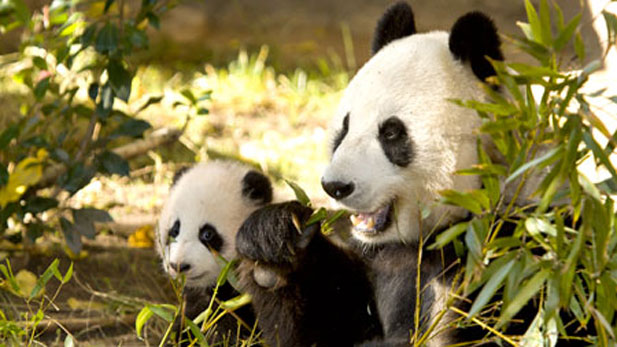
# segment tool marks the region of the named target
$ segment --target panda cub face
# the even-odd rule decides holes
[[[164,270],[174,278],[181,273],[185,275],[187,287],[208,287],[214,285],[220,271],[219,263],[216,259],[217,254],[228,260],[235,258],[235,236],[242,222],[257,208],[272,201],[272,190],[270,182],[264,175],[242,164],[232,162],[214,161],[206,163],[202,163],[177,174],[159,220],[157,240],[157,250],[163,261]]]
[[[474,131],[481,121],[475,112],[452,103],[450,99],[482,99],[481,81],[495,72],[485,58],[502,59],[497,35],[491,20],[479,13],[471,13],[458,19],[450,34],[443,32],[415,33],[413,14],[407,4],[399,3],[388,9],[378,24],[373,45],[374,55],[358,72],[344,92],[338,111],[331,124],[331,160],[322,177],[322,185],[325,191],[345,208],[352,211],[353,235],[365,243],[374,243],[415,241],[421,232],[427,232],[461,217],[465,212],[453,207],[436,205],[440,191],[447,189],[465,190],[478,187],[480,182],[476,177],[455,175],[456,170],[468,168],[476,162],[476,135]],[[421,219],[422,209],[430,209],[430,216],[426,220]]]

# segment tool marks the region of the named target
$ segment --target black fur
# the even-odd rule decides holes
[[[256,202],[260,205],[266,204],[271,202],[273,194],[271,184],[269,179],[263,174],[256,171],[249,171],[244,177],[242,183],[242,194],[251,200]]]
[[[191,169],[190,165],[179,169],[175,172],[173,177],[171,187],[174,187],[178,181],[185,173]]]
[[[169,237],[173,238],[177,238],[179,234],[181,225],[179,219],[176,219],[176,220],[172,226],[169,230],[167,236],[168,234],[168,239]]]
[[[271,346],[349,346],[381,334],[370,284],[364,264],[358,257],[335,246],[320,233],[318,223],[299,232],[293,217],[300,223],[305,223],[313,211],[295,201],[264,207],[252,214],[245,222],[238,233],[236,245],[241,261],[239,276],[245,290],[252,295],[255,310],[266,341]],[[255,271],[262,267],[279,277],[276,284],[266,288],[259,285],[255,280]]]
[[[388,8],[379,20],[375,29],[372,44],[372,53],[373,55],[389,43],[397,39],[412,35],[416,32],[414,17],[411,7],[406,2],[402,1],[396,3]]]
[[[500,61],[504,59],[500,47],[500,40],[495,26],[491,19],[482,13],[478,12],[471,12],[458,19],[452,28],[449,39],[449,48],[453,55],[464,62],[469,62],[474,73],[480,80],[484,81],[487,77],[495,75],[496,73],[493,67],[486,57]]]
[[[394,164],[401,167],[407,167],[411,162],[413,157],[412,142],[407,133],[407,130],[404,123],[397,117],[394,116],[389,118],[381,124],[379,126],[379,130],[378,139],[387,158]]]
[[[213,225],[207,223],[200,227],[199,234],[199,238],[200,242],[209,249],[220,253],[224,245],[224,240]]]
[[[342,127],[337,133],[334,139],[332,152],[333,154],[340,145],[347,134],[348,133],[349,125],[349,113],[347,113],[344,118],[342,123]]]

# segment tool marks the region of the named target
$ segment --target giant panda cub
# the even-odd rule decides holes
[[[412,341],[417,344],[433,323],[438,322],[423,343],[430,346],[443,346],[460,342],[482,340],[486,332],[462,331],[449,324],[455,317],[449,313],[437,319],[446,309],[449,291],[457,260],[454,251],[431,251],[421,248],[420,240],[468,216],[462,209],[438,204],[439,191],[447,189],[466,190],[480,187],[478,177],[455,175],[456,170],[470,167],[477,162],[475,130],[481,121],[474,111],[454,104],[450,99],[481,100],[484,96],[481,85],[495,71],[487,59],[502,60],[499,37],[491,20],[482,13],[472,12],[460,17],[448,32],[438,31],[416,34],[414,15],[408,4],[400,2],[390,7],[378,22],[372,46],[373,56],[358,72],[345,90],[338,110],[331,123],[331,159],[321,179],[324,191],[351,213],[352,230],[355,246],[350,249],[337,247],[316,230],[316,226],[298,227],[308,220],[312,210],[295,202],[271,205],[256,211],[243,224],[237,236],[236,247],[242,260],[240,275],[244,287],[253,297],[253,305],[266,339],[271,346],[348,346],[358,344],[381,346],[406,346]]]
[[[235,236],[241,224],[254,210],[271,202],[273,193],[270,181],[266,176],[243,164],[227,161],[212,161],[181,170],[175,176],[168,196],[159,219],[157,237],[157,250],[162,260],[164,270],[173,278],[184,274],[186,281],[184,295],[186,317],[193,319],[206,309],[211,301],[217,278],[221,269],[220,262],[216,258],[220,256],[229,261],[236,257]],[[216,336],[211,337],[213,342],[237,337],[238,321],[232,315],[226,314],[217,324]],[[227,282],[218,289],[217,298],[223,302],[240,294]],[[243,307],[234,313],[252,327],[254,317],[250,307]]]

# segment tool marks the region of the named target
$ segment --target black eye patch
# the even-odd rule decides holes
[[[343,120],[342,127],[338,132],[336,135],[334,140],[333,145],[332,153],[334,153],[339,146],[340,145],[347,134],[349,129],[349,113],[347,113]]]
[[[220,252],[222,248],[224,243],[222,238],[215,227],[208,223],[202,226],[199,230],[199,239],[201,243],[209,249],[218,252]]]
[[[378,139],[388,160],[394,164],[401,167],[406,167],[411,163],[413,156],[412,142],[407,133],[407,130],[405,125],[398,117],[394,116],[387,119],[379,125],[379,130]]]
[[[168,239],[173,238],[175,238],[174,239],[178,237],[180,230],[180,222],[177,218],[172,226],[168,231],[168,238],[167,242],[171,241]]]

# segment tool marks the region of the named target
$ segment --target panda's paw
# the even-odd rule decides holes
[[[236,237],[236,248],[241,258],[248,259],[267,266],[292,266],[308,245],[313,237],[319,230],[319,224],[316,223],[308,227],[302,227],[312,214],[312,209],[302,205],[296,201],[268,205],[252,213],[242,225]],[[264,279],[266,283],[270,279]]]

